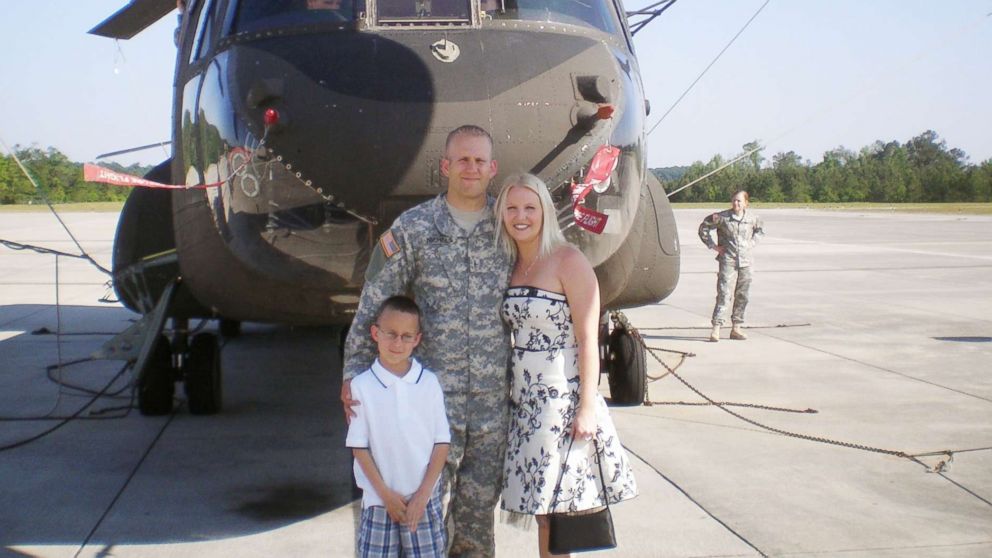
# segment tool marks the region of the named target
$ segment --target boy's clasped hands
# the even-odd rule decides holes
[[[385,505],[387,513],[393,521],[402,524],[411,530],[415,530],[423,516],[430,496],[430,494],[418,489],[407,501],[398,493],[390,489],[386,493],[381,495]]]

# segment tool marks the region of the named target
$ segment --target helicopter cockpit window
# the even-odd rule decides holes
[[[470,0],[376,0],[376,18],[379,24],[408,25],[460,22],[467,23],[471,21],[471,11]]]
[[[212,49],[214,22],[216,2],[212,3],[201,1],[192,7],[198,11],[196,13],[198,18],[194,37],[194,43],[192,46],[188,62],[191,64],[202,58],[208,52]]]
[[[592,27],[611,34],[620,34],[620,26],[613,8],[614,4],[609,0],[480,0],[482,11],[495,19],[523,20],[564,23]]]
[[[233,24],[232,32],[255,32],[275,28],[326,23],[344,23],[354,21],[356,13],[364,10],[364,0],[241,0],[238,4]]]

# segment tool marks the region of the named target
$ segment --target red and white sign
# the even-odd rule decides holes
[[[598,187],[608,185],[610,178],[618,163],[620,152],[619,148],[607,145],[603,145],[595,154],[590,164],[585,183],[581,184],[572,183],[571,190],[573,205],[573,214],[576,225],[595,234],[602,234],[608,219],[608,215],[586,207],[583,201],[594,188],[599,192],[606,190]]]
[[[608,219],[608,215],[602,213],[588,208],[583,205],[576,205],[573,211],[575,222],[578,226],[595,234],[601,234],[605,228]]]

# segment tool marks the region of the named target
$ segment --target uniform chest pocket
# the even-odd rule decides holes
[[[492,277],[497,283],[508,279],[511,268],[509,260],[502,250],[495,247],[491,239],[484,239],[474,238],[468,258],[469,269],[474,274],[481,274]]]
[[[510,268],[505,258],[500,254],[481,254],[470,257],[469,263],[472,273],[495,274],[501,274],[507,272]]]
[[[418,282],[431,289],[446,289],[450,287],[452,282],[449,278],[446,262],[450,262],[450,258],[446,257],[442,254],[433,251],[425,254],[420,266],[420,273],[418,278]]]
[[[415,288],[418,292],[418,297],[426,301],[429,306],[435,309],[445,307],[458,298],[465,291],[468,265],[463,249],[455,242],[441,244],[429,244],[422,250],[419,262],[420,272],[417,278]]]

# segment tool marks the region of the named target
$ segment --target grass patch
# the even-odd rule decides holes
[[[123,201],[119,202],[94,202],[80,203],[52,204],[56,211],[61,212],[120,212],[123,206]],[[0,205],[0,213],[19,213],[50,212],[48,206],[43,203],[38,204],[22,204]]]
[[[803,209],[837,211],[920,213],[992,215],[992,203],[871,203],[867,202],[847,203],[770,203],[754,202],[751,206],[756,209]],[[672,206],[677,209],[729,209],[729,203],[722,204],[712,203],[673,203]]]

